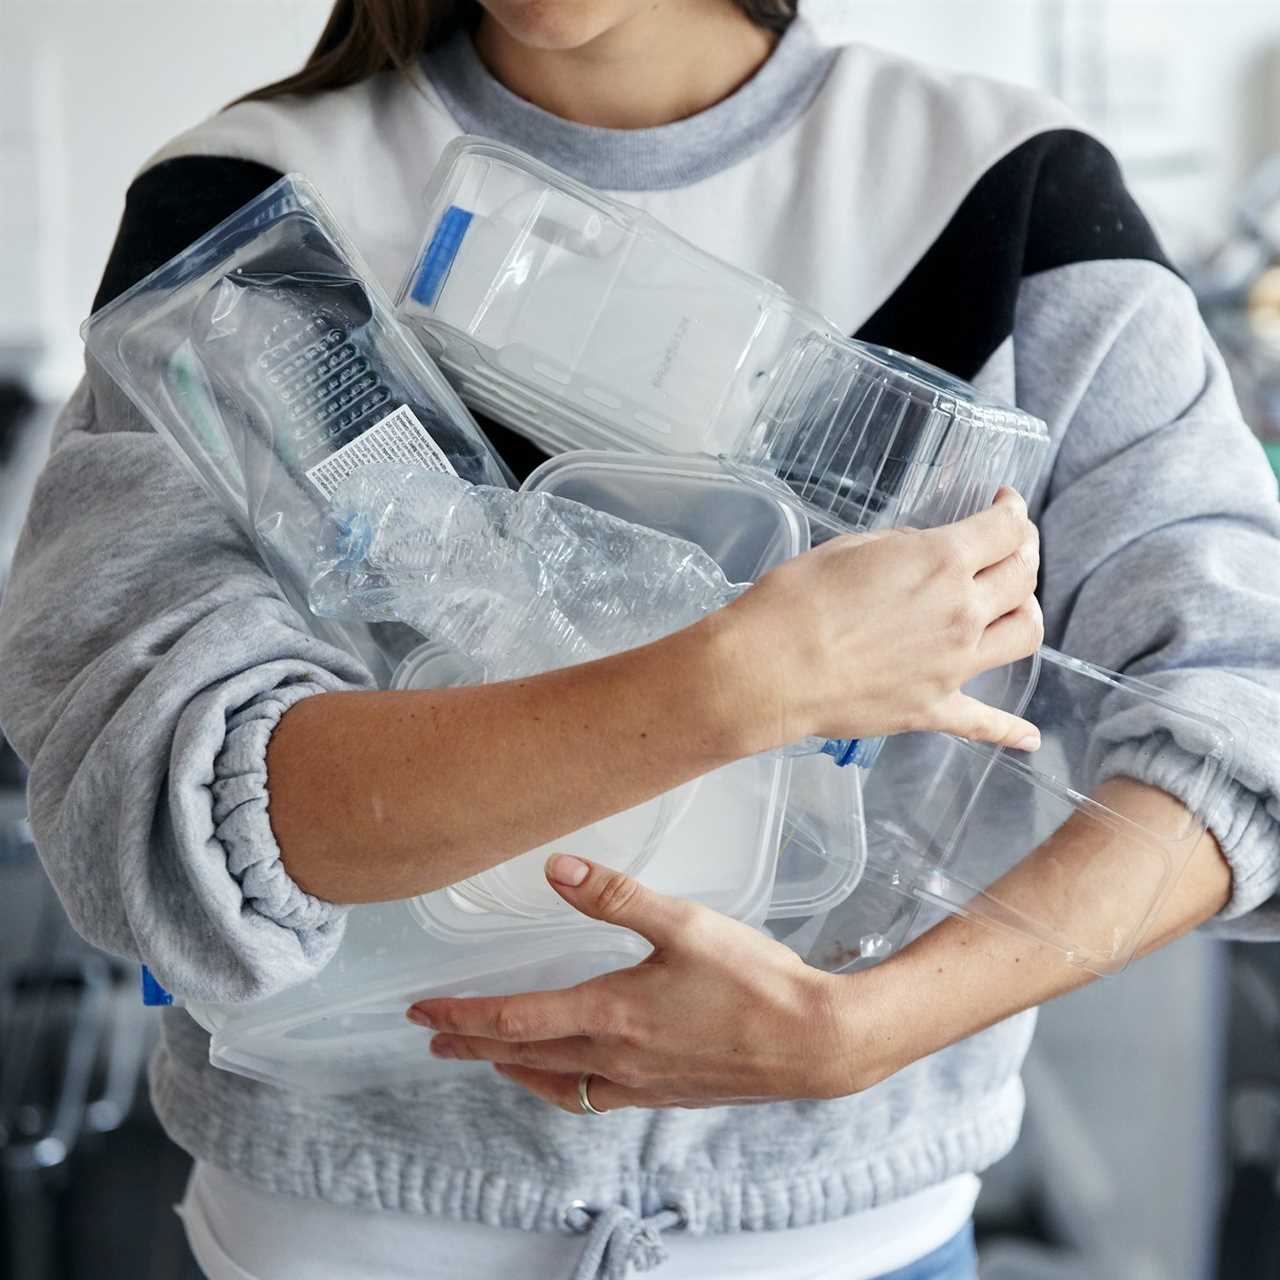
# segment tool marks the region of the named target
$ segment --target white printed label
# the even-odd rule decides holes
[[[330,500],[342,482],[360,469],[373,464],[391,462],[412,463],[432,471],[456,475],[456,470],[410,408],[402,404],[362,434],[307,471],[306,476],[326,500]]]

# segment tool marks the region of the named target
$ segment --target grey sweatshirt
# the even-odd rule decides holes
[[[497,136],[630,200],[714,253],[778,281],[857,335],[920,355],[1047,419],[1053,436],[1053,467],[1033,507],[1043,533],[1042,593],[1049,641],[1075,655],[1233,710],[1248,727],[1236,783],[1209,823],[1233,868],[1233,897],[1214,929],[1259,938],[1280,934],[1280,639],[1280,506],[1260,448],[1251,439],[1188,289],[1168,265],[1107,152],[1049,101],[980,79],[941,75],[861,46],[827,50],[796,24],[762,70],[733,96],[697,117],[661,128],[622,132],[570,125],[514,97],[488,76],[464,37],[427,56],[419,85],[385,75],[321,97],[237,105],[181,136],[148,163],[133,185],[98,302],[118,293],[289,169],[317,183],[385,286],[394,291],[417,245],[419,196],[441,148],[462,130]],[[350,657],[312,638],[235,526],[192,482],[101,371],[91,365],[63,415],[0,609],[0,724],[31,768],[30,812],[41,856],[75,925],[96,945],[146,963],[175,994],[197,1001],[249,1001],[307,979],[332,956],[343,932],[344,908],[309,896],[289,879],[269,824],[265,747],[280,716],[302,697],[370,683]],[[840,1101],[666,1112],[624,1111],[584,1124],[487,1073],[335,1098],[304,1097],[210,1068],[207,1036],[181,1010],[168,1011],[152,1074],[154,1100],[168,1133],[187,1150],[267,1190],[534,1230],[563,1230],[567,1205],[585,1200],[613,1235],[602,1275],[653,1259],[643,1218],[701,1233],[788,1228],[858,1212],[999,1159],[1016,1139],[1023,1100],[1018,1074],[1035,1018],[1024,1014],[912,1066],[867,1093]],[[1183,770],[1135,740],[1117,743],[1107,768],[1179,793]],[[497,433],[516,466],[533,460],[528,443]]]

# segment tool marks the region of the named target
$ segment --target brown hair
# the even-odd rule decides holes
[[[475,25],[482,13],[478,0],[336,0],[321,35],[303,68],[298,72],[245,95],[240,101],[264,100],[288,94],[313,94],[350,85],[382,71],[393,70],[409,74],[421,52],[463,27]],[[732,0],[753,22],[777,32],[783,31],[795,16],[797,0]]]

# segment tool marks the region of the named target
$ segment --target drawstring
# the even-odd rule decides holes
[[[570,1280],[625,1280],[630,1272],[650,1272],[668,1260],[660,1239],[661,1232],[684,1226],[685,1218],[679,1210],[667,1208],[650,1217],[642,1218],[626,1208],[616,1205],[595,1213],[577,1203],[566,1212],[565,1221],[573,1230],[587,1233],[586,1244]]]

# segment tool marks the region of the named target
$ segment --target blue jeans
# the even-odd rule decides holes
[[[971,1222],[949,1242],[919,1261],[881,1277],[880,1280],[978,1280],[977,1256]]]

